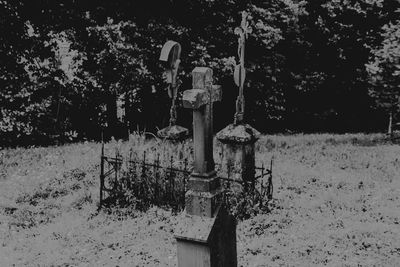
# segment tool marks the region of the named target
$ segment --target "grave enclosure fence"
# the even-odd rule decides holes
[[[192,163],[186,158],[182,160],[174,156],[170,156],[168,160],[160,159],[160,154],[151,154],[145,151],[140,155],[132,151],[127,159],[125,158],[116,151],[113,157],[104,155],[104,145],[102,149],[100,168],[100,196],[99,209],[116,205],[120,207],[125,207],[133,205],[135,209],[145,210],[153,205],[161,207],[172,208],[173,211],[180,211],[184,209],[185,205],[185,194],[187,190],[187,185],[192,169]],[[263,163],[259,166],[255,166],[256,173],[254,182],[249,182],[241,181],[234,178],[239,174],[235,172],[234,167],[228,165],[226,173],[219,171],[221,163],[216,163],[216,167],[223,191],[223,197],[225,204],[233,203],[229,199],[233,192],[247,188],[248,192],[247,196],[251,196],[261,206],[265,205],[268,201],[272,199],[273,190],[272,177],[272,170],[273,160],[272,158],[268,167]]]

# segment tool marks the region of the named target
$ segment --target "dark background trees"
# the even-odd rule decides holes
[[[242,9],[248,11],[253,30],[247,41],[246,59],[247,77],[245,88],[247,121],[263,132],[316,132],[383,131],[387,125],[388,113],[397,114],[399,104],[399,51],[398,19],[400,4],[395,0],[315,0],[311,1],[283,0],[262,1],[210,0],[191,1],[183,0],[142,2],[122,0],[90,2],[86,1],[59,0],[1,1],[0,8],[0,143],[17,144],[79,138],[99,139],[102,131],[106,136],[126,134],[127,130],[145,129],[149,131],[164,127],[168,122],[169,101],[162,78],[163,65],[158,59],[162,44],[170,38],[182,44],[182,61],[180,70],[181,90],[191,88],[190,73],[194,66],[208,66],[214,69],[215,82],[223,85],[224,99],[216,108],[216,130],[232,121],[237,90],[232,78],[233,67],[237,52],[237,38],[232,31],[240,22]],[[178,107],[180,125],[190,126],[190,114]],[[122,99],[125,106],[125,118],[122,123],[117,117],[117,99]]]

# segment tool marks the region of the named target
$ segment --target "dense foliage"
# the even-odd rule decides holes
[[[384,32],[382,34],[383,40],[380,46],[372,50],[373,56],[373,60],[367,65],[367,69],[370,74],[372,81],[376,86],[372,88],[370,93],[374,98],[378,107],[386,110],[391,116],[398,115],[400,108],[399,101],[400,103],[400,25],[400,20],[395,21],[397,22],[387,24],[383,28]]]
[[[224,99],[216,108],[216,129],[220,129],[232,121],[237,90],[232,78],[233,67],[237,58],[237,39],[233,29],[240,24],[241,11],[246,10],[250,15],[250,24],[253,30],[246,43],[246,59],[247,77],[245,88],[247,121],[262,131],[379,131],[385,126],[389,102],[391,112],[398,111],[399,59],[399,24],[397,20],[400,4],[395,0],[274,0],[270,1],[202,0],[146,1],[140,5],[133,1],[122,0],[89,2],[61,0],[55,1],[34,0],[30,1],[17,1],[1,0],[0,8],[0,142],[41,142],[57,139],[66,140],[76,138],[100,138],[102,130],[109,136],[128,132],[127,128],[152,130],[166,126],[168,119],[169,100],[162,77],[164,67],[158,59],[162,44],[170,38],[182,44],[182,59],[180,71],[181,90],[191,88],[190,73],[194,66],[208,66],[214,69],[215,82],[223,85]],[[191,115],[178,107],[178,122],[189,127]],[[123,123],[117,118],[117,103],[119,98],[125,106],[125,119]]]

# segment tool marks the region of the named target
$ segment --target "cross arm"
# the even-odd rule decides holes
[[[204,105],[208,104],[209,102],[209,98],[208,93],[206,90],[202,89],[191,89],[189,90],[185,90],[183,93],[182,102],[183,100],[183,105],[185,108],[198,109]]]
[[[182,100],[183,101],[183,105],[185,108],[198,109],[204,105],[209,104],[210,102],[209,92],[207,90],[201,89],[192,89],[188,90],[184,90]],[[221,86],[219,85],[212,85],[211,96],[211,103],[218,101],[221,101],[222,97],[222,93]]]

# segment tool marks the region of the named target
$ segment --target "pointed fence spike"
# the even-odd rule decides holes
[[[102,142],[101,160],[100,167],[100,188],[99,205],[99,209],[101,209],[103,200],[103,196],[104,180],[104,143]]]
[[[151,198],[153,203],[158,204],[158,170],[158,155],[154,158],[153,159],[153,168],[154,184],[154,194]]]
[[[102,139],[101,150],[101,157],[104,157],[104,143]]]

